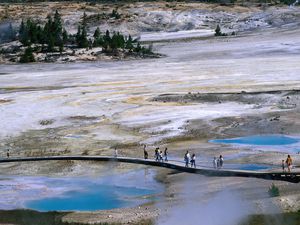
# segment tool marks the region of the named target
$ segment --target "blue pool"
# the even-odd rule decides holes
[[[300,140],[296,138],[283,135],[258,135],[256,136],[251,136],[243,137],[228,139],[219,139],[211,140],[208,142],[214,143],[231,144],[250,145],[270,146],[289,145],[294,144],[299,142]]]
[[[257,171],[262,170],[266,170],[274,168],[273,166],[261,164],[224,164],[224,165],[223,169],[227,169],[242,170]]]
[[[162,186],[154,178],[156,173],[152,170],[141,170],[123,174],[116,174],[105,177],[88,178],[76,177],[57,178],[39,177],[0,177],[0,191],[2,194],[0,201],[0,209],[13,209],[24,208],[42,211],[82,211],[107,210],[117,208],[136,206],[140,204],[155,200],[158,194],[162,192]]]
[[[133,187],[124,187],[99,185],[95,184],[95,185],[85,186],[85,189],[81,191],[70,191],[63,194],[63,196],[57,197],[45,198],[37,200],[30,201],[26,204],[26,208],[34,209],[41,211],[55,211],[53,210],[62,211],[73,210],[88,211],[110,209],[119,208],[133,205],[137,203],[143,202],[137,198],[140,197],[155,194],[156,192],[155,190],[135,188]]]

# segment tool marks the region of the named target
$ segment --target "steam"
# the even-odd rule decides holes
[[[223,191],[219,192],[204,202],[197,202],[191,199],[186,199],[179,207],[173,208],[167,217],[162,219],[157,222],[158,225],[179,225],[183,224],[188,225],[202,224],[209,225],[231,225],[240,224],[238,223],[253,211],[248,202],[242,200],[242,197],[238,194],[228,190]]]
[[[294,2],[289,6],[292,7],[296,6],[299,2],[299,0],[295,0],[295,2]]]
[[[16,32],[14,28],[13,27],[12,23],[8,22],[5,22],[0,24],[0,44],[3,43],[12,41],[16,40]]]

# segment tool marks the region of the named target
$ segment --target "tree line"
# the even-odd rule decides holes
[[[43,25],[38,22],[31,19],[30,18],[25,21],[22,20],[19,30],[18,40],[27,47],[19,62],[30,62],[34,61],[33,52],[58,52],[62,53],[67,45],[72,48],[85,48],[102,47],[103,51],[107,53],[111,52],[115,52],[119,49],[127,50],[130,52],[134,52],[144,54],[152,53],[151,47],[145,48],[139,43],[137,39],[133,39],[130,35],[126,36],[117,32],[112,33],[108,30],[104,33],[101,32],[99,28],[96,29],[93,36],[89,38],[87,31],[88,27],[87,22],[87,16],[85,12],[78,26],[77,33],[75,34],[69,34],[64,27],[61,17],[57,9],[53,17],[49,15],[47,18],[47,22]],[[34,49],[30,46],[37,44],[42,46],[37,47],[36,45]]]

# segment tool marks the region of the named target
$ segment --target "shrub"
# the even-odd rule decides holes
[[[280,195],[279,190],[279,189],[273,182],[272,184],[269,188],[268,192],[270,197],[276,197]]]

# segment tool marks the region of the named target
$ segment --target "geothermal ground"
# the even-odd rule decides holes
[[[277,149],[266,151],[250,147],[233,148],[227,145],[208,143],[209,139],[228,138],[251,135],[270,134],[300,135],[299,107],[300,103],[300,28],[297,23],[299,9],[284,7],[266,9],[239,7],[235,10],[227,7],[217,9],[223,12],[222,17],[231,18],[226,27],[239,32],[237,36],[215,37],[208,34],[213,33],[213,29],[193,26],[192,31],[185,27],[178,27],[174,30],[189,30],[170,33],[145,32],[146,27],[140,23],[131,26],[146,41],[154,41],[155,51],[165,55],[164,58],[106,62],[54,64],[0,65],[0,141],[1,157],[5,157],[8,148],[12,157],[27,156],[68,155],[113,155],[115,146],[121,156],[143,157],[142,145],[146,144],[151,157],[156,146],[168,147],[171,158],[181,160],[186,150],[196,153],[198,163],[210,163],[213,157],[222,154],[226,163],[246,163],[280,165],[281,160],[286,158],[287,153],[291,153],[296,166],[300,164],[299,155],[288,149]],[[244,216],[257,213],[277,213],[283,211],[294,212],[300,209],[300,198],[299,185],[276,181],[281,193],[279,197],[269,198],[267,191],[272,182],[263,180],[240,178],[209,178],[198,175],[175,174],[168,170],[157,169],[157,179],[166,185],[163,197],[155,203],[131,209],[83,213],[75,212],[64,216],[63,221],[88,223],[111,222],[132,223],[144,219],[155,219],[160,224],[175,224],[187,209],[191,214],[191,220],[184,224],[192,224],[193,220],[201,220],[208,224],[237,224]],[[0,165],[0,175],[13,175],[81,176],[137,169],[137,166],[120,164],[108,169],[106,164],[73,162],[10,164]],[[199,4],[194,11],[184,8],[181,12],[190,12],[188,22],[194,18],[191,13],[199,13],[202,7],[203,12],[208,13],[214,18],[207,5]],[[166,20],[165,14],[172,16],[175,12],[159,10],[160,17]],[[259,16],[256,21],[261,25],[254,28],[254,15]],[[135,8],[128,6],[127,10],[139,10],[141,6]],[[172,31],[169,29],[159,28],[155,31]],[[202,24],[206,21],[200,18],[198,22]],[[158,16],[151,11],[147,15]],[[225,202],[223,206],[215,202]],[[148,3],[155,8],[160,6]],[[140,25],[144,30],[137,30]],[[232,14],[236,19],[232,20]]]

